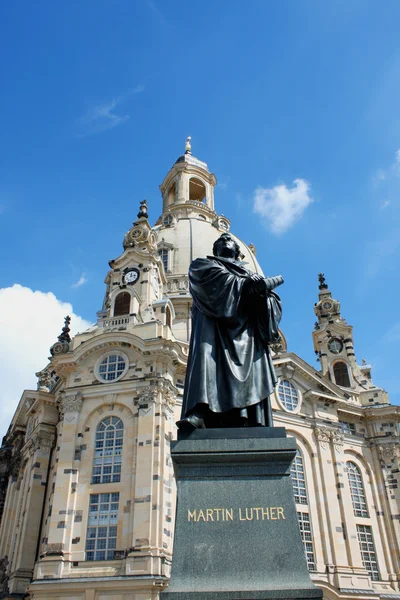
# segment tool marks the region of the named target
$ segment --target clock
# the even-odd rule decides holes
[[[138,269],[134,268],[125,272],[124,277],[124,283],[127,284],[135,284],[138,279],[140,274]]]
[[[341,352],[343,348],[343,344],[340,339],[334,338],[329,343],[329,348],[332,353],[337,354]]]
[[[328,310],[332,308],[332,304],[329,302],[324,302],[322,306],[324,308],[322,309]]]

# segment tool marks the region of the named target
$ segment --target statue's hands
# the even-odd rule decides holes
[[[250,294],[262,294],[266,292],[266,284],[264,278],[260,275],[256,273],[252,273],[249,277],[247,281],[248,285],[248,289]]]

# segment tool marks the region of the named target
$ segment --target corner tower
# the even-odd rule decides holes
[[[354,348],[353,329],[341,315],[341,306],[339,301],[333,298],[326,282],[324,274],[320,272],[318,276],[319,282],[319,299],[314,308],[317,319],[313,333],[314,349],[321,366],[321,372],[337,385],[345,390],[349,398],[355,399],[359,397],[361,404],[367,405],[382,404],[388,404],[387,393],[373,384],[371,374],[372,367],[363,359],[361,365],[357,364]]]

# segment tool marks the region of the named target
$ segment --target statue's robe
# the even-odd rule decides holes
[[[193,298],[191,338],[184,393],[182,416],[187,416],[200,410],[206,417],[206,426],[217,426],[222,412],[233,416],[231,425],[247,424],[272,426],[272,415],[269,398],[277,382],[268,344],[279,341],[279,324],[282,312],[280,299],[274,292],[250,294],[250,287],[255,284],[249,280],[251,273],[238,262],[227,258],[211,256],[194,260],[189,269],[190,290]]]

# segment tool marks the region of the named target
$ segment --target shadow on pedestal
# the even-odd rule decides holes
[[[172,457],[176,474],[178,494],[171,582],[166,591],[161,594],[161,600],[217,600],[320,599],[323,592],[312,584],[308,571],[298,524],[290,474],[290,467],[296,453],[296,444],[294,438],[287,438],[285,428],[252,428],[196,430],[172,443]]]

